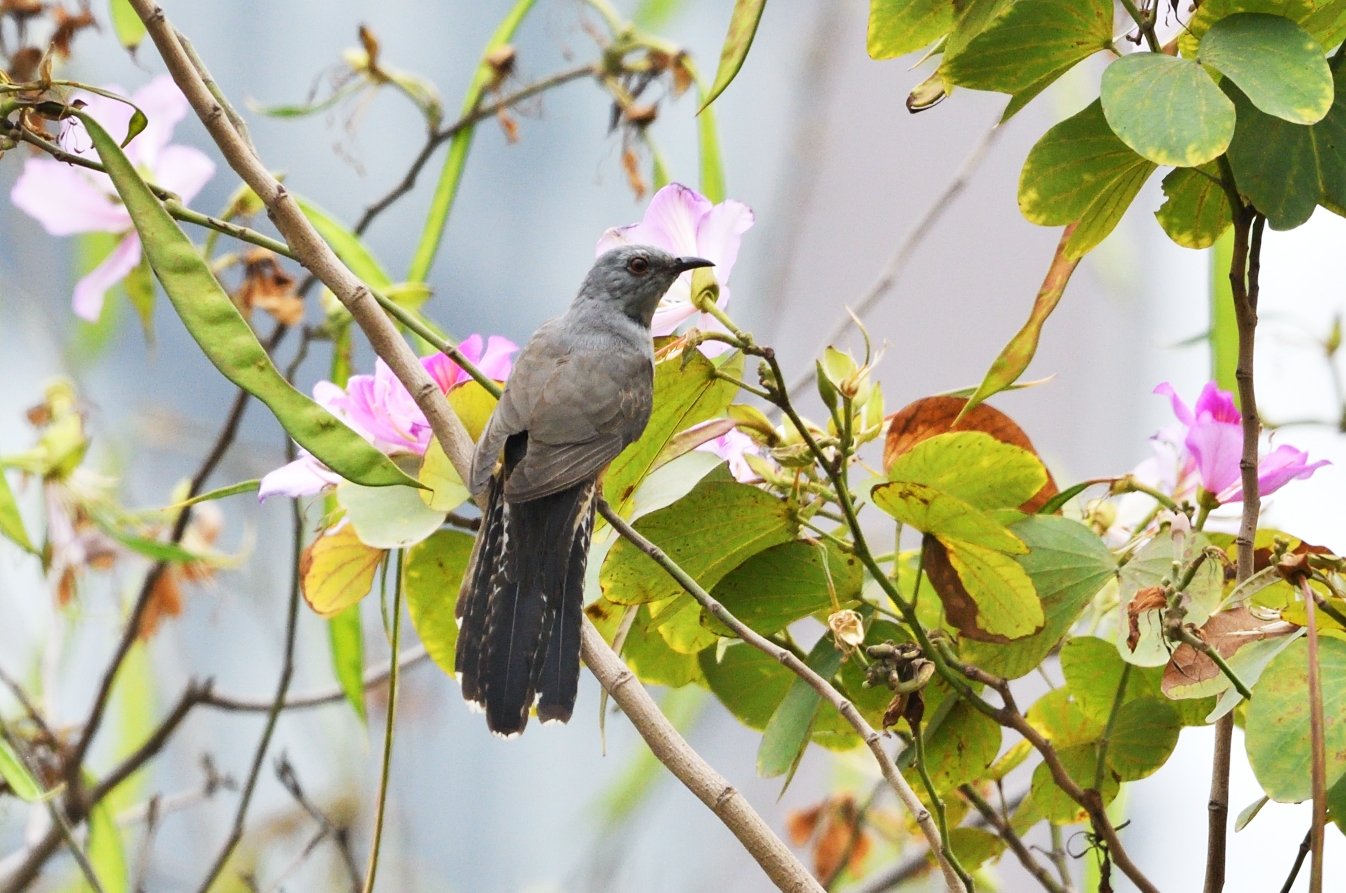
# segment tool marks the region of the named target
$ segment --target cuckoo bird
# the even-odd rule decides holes
[[[596,260],[567,313],[542,325],[519,354],[499,401],[475,449],[468,488],[476,495],[485,495],[482,522],[455,607],[459,625],[455,666],[466,702],[485,712],[489,729],[498,735],[512,737],[523,732],[534,704],[541,722],[569,721],[578,686],[584,579],[602,473],[611,461],[644,431],[652,410],[654,358],[650,324],[659,301],[681,273],[713,263],[698,257],[677,257],[650,245],[626,245],[608,251]]]

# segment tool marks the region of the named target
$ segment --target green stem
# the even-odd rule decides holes
[[[1242,697],[1250,701],[1253,696],[1251,691],[1241,680],[1217,650],[1188,630],[1184,627],[1179,629],[1179,639],[1211,659],[1228,679]]]
[[[430,328],[413,312],[401,306],[397,302],[370,288],[370,293],[387,313],[431,346],[448,356],[493,396],[498,398],[502,391],[501,387],[469,360],[453,345]]]
[[[1096,748],[1096,763],[1093,789],[1101,792],[1105,775],[1107,752],[1120,709],[1125,699],[1125,694],[1132,667],[1131,663],[1124,663],[1123,669],[1116,693],[1113,701],[1103,737],[1098,742]]]
[[[1139,28],[1146,41],[1151,52],[1159,54],[1162,50],[1157,39],[1154,29],[1153,22],[1148,15],[1144,13],[1138,8],[1133,0],[1121,0],[1122,4]]]
[[[1128,475],[1117,482],[1112,489],[1114,496],[1130,492],[1139,492],[1150,496],[1167,508],[1176,513],[1182,513],[1182,509],[1178,505],[1171,497],[1152,487],[1143,483]]]
[[[372,893],[377,873],[385,817],[394,735],[399,662],[396,657],[400,652],[401,600],[402,596],[404,552],[399,550],[396,563],[390,639],[391,652],[394,657],[390,664],[390,669],[380,785],[376,809],[373,843],[362,893]]]
[[[937,793],[932,779],[928,772],[925,762],[923,739],[920,723],[910,724],[916,756],[915,764],[935,813],[941,841],[941,851],[955,872],[963,882],[968,893],[974,893],[974,881],[958,860],[948,842],[949,838],[945,804]]]
[[[464,127],[453,138],[431,201],[431,206],[408,273],[408,282],[425,282],[434,263],[461,180],[474,132],[474,127]],[[486,46],[482,60],[478,65],[464,100],[462,114],[467,115],[474,111],[481,100],[484,91],[494,76],[494,70],[485,57],[493,51],[507,44],[536,0],[517,0]]]

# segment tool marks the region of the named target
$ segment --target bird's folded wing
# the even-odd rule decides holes
[[[583,443],[549,444],[530,436],[524,459],[514,469],[506,481],[505,498],[511,502],[523,502],[556,493],[584,480],[594,477],[621,452],[626,443],[620,435],[608,434]]]

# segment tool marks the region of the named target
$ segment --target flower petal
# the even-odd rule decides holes
[[[494,380],[501,381],[507,379],[512,369],[512,356],[520,350],[512,341],[500,336],[491,336],[488,340],[485,350],[476,362],[479,369]]]
[[[697,233],[701,220],[713,209],[710,200],[682,184],[672,183],[657,191],[647,208],[641,223],[607,230],[597,244],[596,257],[621,244],[641,244],[652,245],[677,256],[694,255],[697,250]]]
[[[1192,412],[1176,393],[1173,387],[1167,381],[1157,386],[1152,393],[1169,397],[1174,414],[1182,424],[1189,427],[1194,423],[1195,419]]]
[[[1220,389],[1216,383],[1212,381],[1205,385],[1194,408],[1194,413],[1197,419],[1207,416],[1216,421],[1227,424],[1241,424],[1241,414],[1237,408],[1231,393]]]
[[[715,262],[713,271],[717,279],[722,285],[727,283],[738,253],[742,234],[754,225],[755,217],[750,208],[738,201],[728,200],[713,207],[702,219],[697,228],[695,255]]]
[[[1318,468],[1331,464],[1327,459],[1310,464],[1308,460],[1308,454],[1289,445],[1282,445],[1260,460],[1258,471],[1259,491],[1261,495],[1269,495],[1294,480],[1308,479]]]
[[[258,496],[260,502],[275,494],[293,497],[312,495],[339,483],[342,479],[305,450],[301,450],[299,458],[267,474],[261,481]]]
[[[686,299],[679,301],[670,301],[666,298],[655,311],[651,328],[651,332],[654,337],[660,337],[673,334],[680,325],[697,314],[696,308]]]
[[[1242,433],[1239,425],[1212,421],[1204,417],[1188,430],[1185,444],[1195,460],[1202,486],[1212,494],[1219,494],[1237,482],[1240,474],[1239,463],[1242,451]]]
[[[169,75],[161,75],[154,78],[134,93],[130,100],[145,113],[148,123],[146,127],[127,147],[127,154],[136,164],[155,170],[162,150],[167,147],[177,124],[183,120],[189,110],[189,103]],[[180,191],[160,181],[159,185],[176,192]]]
[[[19,208],[34,218],[54,237],[90,232],[122,232],[130,228],[132,223],[128,212],[110,193],[110,180],[107,191],[100,189],[93,178],[106,176],[92,172],[88,173],[71,165],[48,158],[31,158],[26,160],[23,171],[11,191],[11,200]]]
[[[89,322],[97,322],[103,309],[106,292],[124,279],[141,261],[141,243],[135,232],[126,235],[100,264],[77,283],[73,295],[73,309],[76,315]]]
[[[721,436],[706,442],[695,449],[712,453],[727,461],[732,474],[738,482],[749,483],[759,480],[758,476],[747,463],[744,456],[748,454],[761,456],[760,449],[752,439],[735,428]]]
[[[215,164],[203,153],[195,148],[179,145],[167,145],[158,152],[157,163],[150,168],[154,180],[157,185],[180,196],[184,204],[190,202],[216,171]]]

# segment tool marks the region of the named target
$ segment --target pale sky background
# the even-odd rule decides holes
[[[872,62],[864,53],[866,3],[773,0],[741,76],[717,104],[730,193],[758,212],[733,274],[735,314],[777,347],[789,372],[810,365],[819,338],[860,295],[997,117],[1005,98],[961,90],[939,108],[911,117],[902,102],[923,75],[906,61]],[[405,677],[382,888],[473,893],[548,893],[561,890],[764,891],[771,887],[711,814],[665,775],[620,837],[604,832],[599,799],[643,746],[619,715],[608,720],[607,757],[599,749],[596,684],[585,677],[575,719],[564,729],[534,730],[510,745],[493,740],[440,671],[424,665]],[[1191,399],[1208,376],[1205,349],[1172,347],[1207,328],[1209,256],[1172,245],[1150,216],[1161,200],[1156,176],[1113,237],[1080,266],[1026,376],[1053,381],[994,401],[1023,425],[1062,481],[1124,472],[1147,455],[1146,437],[1169,420],[1167,403],[1149,392],[1166,379]],[[567,305],[605,227],[638,221],[643,209],[624,184],[618,138],[606,135],[607,104],[594,86],[578,82],[549,95],[520,121],[521,143],[510,147],[492,122],[482,125],[434,273],[429,314],[457,333],[502,333],[519,341]],[[0,442],[0,453],[25,448],[31,436],[21,417],[51,375],[73,371],[92,409],[98,460],[124,476],[129,505],[161,504],[213,435],[233,394],[162,305],[153,349],[129,320],[101,362],[81,371],[62,365],[70,325],[71,248],[0,201]],[[1045,128],[1086,103],[1101,67],[1089,62],[1011,121],[964,193],[934,228],[892,292],[866,319],[874,339],[888,346],[879,372],[891,411],[922,395],[973,384],[1025,317],[1060,234],[1028,224],[1017,211],[1015,189],[1022,160]],[[505,1],[163,2],[235,101],[298,102],[366,22],[381,38],[386,62],[432,78],[452,112]],[[164,710],[190,669],[241,695],[266,696],[274,685],[287,580],[288,506],[225,502],[228,549],[250,544],[258,558],[192,600],[151,649],[157,703]],[[1321,335],[1341,308],[1346,222],[1323,212],[1294,234],[1267,234],[1259,399],[1269,418],[1335,417],[1326,371],[1301,332]],[[390,93],[361,111],[354,137],[344,132],[345,111],[294,122],[248,116],[261,156],[297,190],[349,221],[397,180],[420,143],[417,114]],[[1165,890],[1195,890],[1200,883],[1211,733],[1188,729],[1166,769],[1130,789],[1131,854]],[[380,740],[342,706],[284,717],[271,755],[287,752],[317,802],[373,796]],[[786,811],[814,803],[832,779],[857,775],[815,748],[785,798],[753,772],[757,738],[710,701],[689,738],[780,829]],[[1291,428],[1277,436],[1338,463],[1275,497],[1267,519],[1341,551],[1346,537],[1336,506],[1346,499],[1346,440],[1329,428]],[[1231,843],[1230,893],[1278,890],[1308,823],[1306,807],[1271,806]],[[36,673],[32,642],[52,628],[50,606],[29,562],[6,551],[0,560],[0,658],[7,670]],[[233,794],[167,820],[158,838],[151,890],[195,885],[233,810]],[[204,713],[189,722],[153,789],[173,793],[198,785],[197,756],[210,751],[230,774],[242,775],[261,723]],[[109,641],[118,619],[111,595],[136,585],[138,575],[124,570],[107,587],[89,587],[85,638],[67,645],[57,714],[69,722],[81,714]],[[540,0],[517,38],[521,82],[595,55],[575,0]],[[81,35],[73,76],[135,88],[163,69],[148,45],[133,64],[107,33]],[[410,260],[439,159],[414,193],[373,227],[368,242],[396,278]],[[214,486],[258,476],[281,461],[280,429],[255,405]],[[712,69],[727,22],[728,3],[691,0],[662,29]],[[697,182],[692,97],[665,107],[654,132],[676,179]],[[313,615],[302,617],[297,692],[330,684],[325,628]],[[291,806],[268,770],[252,814],[258,825]],[[209,212],[223,204],[236,182],[224,167],[193,205]],[[22,814],[0,812],[0,859],[21,840]],[[319,887],[329,863],[317,856],[286,887]],[[1234,777],[1234,813],[1258,795],[1243,763]],[[999,869],[1006,892],[1036,889],[1007,857]],[[24,153],[0,160],[0,185],[6,194]],[[188,120],[176,140],[208,149],[203,129]],[[382,635],[372,599],[364,615],[372,653]],[[1340,835],[1329,829],[1331,867],[1346,859]],[[282,869],[286,856],[261,865],[263,883]],[[357,854],[367,850],[368,824],[357,824]],[[372,701],[371,730],[381,728],[382,702]]]

